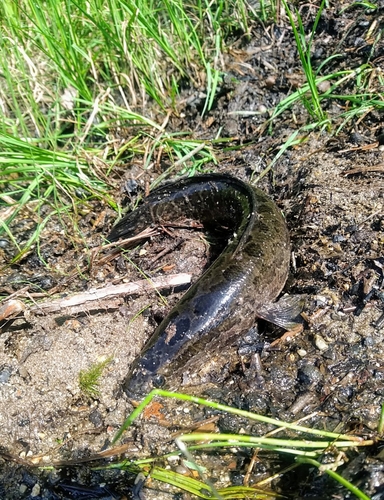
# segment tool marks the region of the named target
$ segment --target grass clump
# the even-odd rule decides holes
[[[325,0],[322,0],[319,8],[308,40],[307,39],[303,22],[298,10],[296,9],[292,12],[288,5],[286,0],[282,0],[292,28],[298,52],[309,90],[311,98],[307,100],[305,93],[302,94],[301,99],[310,116],[320,122],[324,122],[326,115],[321,106],[318,88],[316,78],[311,59],[311,50],[314,36],[323,10],[325,5]]]
[[[145,169],[151,169],[161,154],[169,165],[168,175],[173,164],[193,152],[199,144],[187,133],[168,133],[167,124],[171,109],[175,109],[181,87],[201,90],[203,105],[199,111],[204,115],[213,105],[224,67],[223,58],[228,37],[234,32],[248,33],[250,19],[243,1],[185,4],[179,0],[160,2],[149,0],[73,0],[65,2],[32,0],[4,0],[0,6],[0,203],[4,216],[0,216],[0,232],[6,233],[18,251],[12,262],[16,262],[38,242],[42,230],[51,216],[67,214],[76,228],[76,215],[81,204],[96,198],[115,206],[107,194],[112,184],[111,173],[117,165],[130,163],[138,155]],[[36,232],[24,243],[18,243],[12,233],[12,223],[23,208],[32,214],[36,222]],[[207,144],[187,161],[192,172],[200,172],[215,156]]]
[[[59,142],[69,145],[73,139],[81,137],[90,118],[88,134],[83,140],[90,143],[102,137],[92,129],[106,117],[101,111],[102,104],[119,105],[128,110],[138,107],[147,112],[150,97],[163,111],[174,106],[181,84],[203,90],[206,95],[202,113],[211,108],[224,67],[223,58],[226,41],[233,31],[247,32],[250,15],[246,15],[246,3],[241,1],[219,2],[213,6],[210,2],[186,4],[180,0],[157,2],[150,0],[131,1],[127,0],[81,0],[65,2],[29,0],[21,0],[16,8],[12,0],[5,0],[0,6],[1,29],[0,34],[0,113],[2,130],[20,137],[34,137],[55,148]]]
[[[361,500],[370,500],[367,495],[337,472],[346,460],[345,452],[362,447],[369,447],[375,444],[375,440],[353,435],[313,428],[295,423],[286,422],[207,400],[199,397],[155,389],[145,398],[126,420],[114,438],[112,444],[116,443],[122,436],[124,432],[140,415],[156,396],[190,402],[222,412],[274,426],[275,428],[265,436],[258,436],[239,434],[200,432],[184,433],[175,439],[178,450],[165,455],[163,459],[177,455],[184,456],[191,468],[199,472],[200,479],[190,478],[158,466],[159,457],[132,461],[128,460],[106,467],[128,470],[134,465],[140,467],[145,474],[150,474],[151,478],[170,484],[204,499],[214,498],[219,499],[229,498],[240,499],[252,498],[263,499],[280,497],[275,493],[265,489],[275,479],[303,464],[315,467],[322,473],[327,474]],[[285,457],[284,464],[290,455],[292,463],[276,474],[252,486],[234,486],[218,489],[205,476],[206,469],[194,460],[191,452],[231,449],[235,448],[242,450],[253,448],[258,451],[258,458],[260,462],[262,451],[277,453]],[[286,431],[297,434],[297,438],[280,437],[275,434]]]
[[[82,392],[88,397],[95,399],[100,396],[99,385],[100,379],[102,375],[104,370],[112,360],[112,357],[108,357],[107,359],[97,362],[91,365],[88,369],[80,371],[79,376],[79,385]]]

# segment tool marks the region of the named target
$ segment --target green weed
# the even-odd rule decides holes
[[[108,364],[112,361],[112,357],[108,357],[108,358],[102,361],[97,362],[93,364],[86,370],[81,370],[79,374],[79,385],[82,392],[87,396],[91,398],[96,398],[100,395],[99,386],[99,382],[104,370]]]
[[[282,0],[292,28],[295,39],[298,52],[306,79],[311,98],[310,100],[307,99],[305,91],[300,96],[302,101],[310,116],[322,123],[326,119],[326,115],[321,106],[318,88],[317,85],[315,71],[314,71],[311,59],[311,51],[313,39],[325,4],[325,0],[322,1],[318,10],[309,39],[307,40],[303,23],[300,15],[297,9],[294,10],[295,18],[286,0]],[[297,22],[298,27],[295,26]]]
[[[273,433],[286,430],[297,433],[299,438],[262,437],[238,434],[194,433],[183,434],[174,441],[180,449],[161,458],[177,455],[185,455],[188,462],[193,464],[193,468],[200,473],[200,480],[194,479],[190,481],[185,476],[157,467],[159,457],[133,461],[127,461],[111,465],[106,468],[129,469],[132,465],[141,467],[144,473],[149,471],[152,478],[174,485],[181,489],[188,491],[200,498],[235,498],[239,499],[252,498],[269,498],[275,494],[258,488],[231,487],[218,490],[204,477],[205,472],[204,467],[198,465],[191,455],[192,451],[205,450],[243,448],[254,448],[291,456],[294,460],[293,464],[286,468],[281,474],[304,463],[317,467],[320,472],[326,473],[362,500],[368,500],[368,496],[335,471],[342,465],[343,461],[338,459],[339,451],[374,445],[374,440],[346,434],[316,429],[271,418],[210,401],[198,397],[156,389],[151,392],[128,417],[114,438],[112,444],[116,443],[122,436],[124,432],[140,415],[154,397],[159,396],[197,404],[254,421],[263,422],[276,428]],[[327,459],[323,465],[320,461],[325,455]]]

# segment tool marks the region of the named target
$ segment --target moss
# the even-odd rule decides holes
[[[80,371],[79,376],[79,385],[82,392],[89,397],[93,398],[97,398],[100,394],[99,387],[99,382],[105,368],[112,360],[112,357],[108,357],[108,358],[102,361],[97,362],[91,365],[88,369]]]

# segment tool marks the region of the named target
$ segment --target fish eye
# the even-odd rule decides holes
[[[156,388],[160,388],[164,386],[165,382],[165,377],[162,375],[158,374],[154,376],[153,381],[153,386]]]

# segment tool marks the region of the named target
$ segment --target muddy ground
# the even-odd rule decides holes
[[[305,330],[268,349],[268,344],[285,333],[267,324],[259,324],[259,339],[265,343],[258,383],[249,387],[249,359],[240,359],[235,346],[224,353],[225,359],[216,360],[226,371],[226,382],[207,391],[211,399],[277,418],[293,421],[310,415],[305,425],[373,437],[384,398],[383,328],[379,320],[383,311],[384,247],[383,113],[372,111],[346,124],[336,137],[335,128],[299,135],[303,142],[286,152],[259,185],[271,195],[286,216],[292,240],[291,272],[284,292],[307,295]],[[106,448],[132,407],[120,387],[129,367],[162,317],[182,294],[168,290],[165,303],[156,293],[147,292],[103,302],[91,310],[84,306],[78,315],[69,310],[43,315],[31,311],[31,301],[17,317],[3,322],[0,340],[0,414],[1,458],[0,497],[9,499],[30,498],[131,498],[132,475],[118,471],[92,471],[87,464],[76,468],[57,465],[54,470],[40,470],[31,466],[82,460]],[[170,118],[169,130],[189,130],[195,138],[212,139],[223,126],[222,136],[232,137],[233,151],[224,144],[215,171],[229,172],[246,181],[255,178],[273,158],[288,136],[309,120],[301,104],[279,117],[269,135],[265,125],[269,110],[304,81],[290,29],[283,23],[279,26],[254,26],[250,43],[235,41],[227,59],[228,78],[224,81],[214,110],[202,120],[199,113],[203,103],[198,93],[186,92],[180,105],[180,116]],[[57,290],[57,297],[102,286],[143,279],[131,262],[122,258],[100,264],[100,255],[93,255],[91,270],[88,264],[92,248],[96,248],[108,233],[116,217],[111,209],[97,202],[86,206],[79,220],[79,230],[87,242],[86,247],[69,221],[52,220],[42,234],[41,249],[30,252],[21,262],[2,271],[1,294],[6,298],[38,300],[38,293]],[[337,16],[340,5],[335,5],[323,14],[315,39],[313,58],[315,66],[333,54],[341,54],[326,66],[327,73],[368,63],[377,68],[370,83],[372,92],[382,92],[377,78],[384,55],[383,41],[373,44],[366,34],[373,21],[383,22],[382,11],[348,10]],[[269,428],[197,407],[161,401],[161,413],[146,414],[123,439],[122,457],[135,458],[161,454],[172,449],[172,433],[214,416],[214,428],[224,432],[249,432],[264,434]],[[174,245],[175,235],[157,235],[129,255],[134,264],[152,277],[182,272],[191,274],[194,281],[210,261],[209,249],[200,230],[181,229],[175,232],[180,244]],[[303,466],[274,480],[267,487],[290,498],[350,498],[354,497],[327,476]],[[384,464],[380,446],[346,454],[340,472],[373,499],[384,498]],[[252,452],[239,450],[231,455],[225,453],[202,457],[215,484],[242,484]],[[143,172],[138,162],[114,170],[123,187],[130,178],[138,181],[136,192],[115,192],[118,199],[132,204],[147,184],[169,166],[165,161],[157,171]],[[95,362],[112,358],[100,379],[99,396],[90,399],[79,388],[79,373]],[[249,478],[252,485],[292,463],[291,459],[267,453],[261,455]],[[13,223],[12,229],[20,243],[26,240],[38,221],[31,210]],[[144,491],[145,499],[191,498],[152,481]],[[16,253],[5,234],[1,235],[0,262],[6,265]],[[324,102],[324,109],[333,119],[346,109],[347,103],[336,100]],[[315,10],[307,4],[301,11],[308,30],[312,27]],[[169,247],[171,251],[158,259],[158,253]],[[354,92],[348,81],[342,91]],[[245,116],[237,111],[257,112]]]

